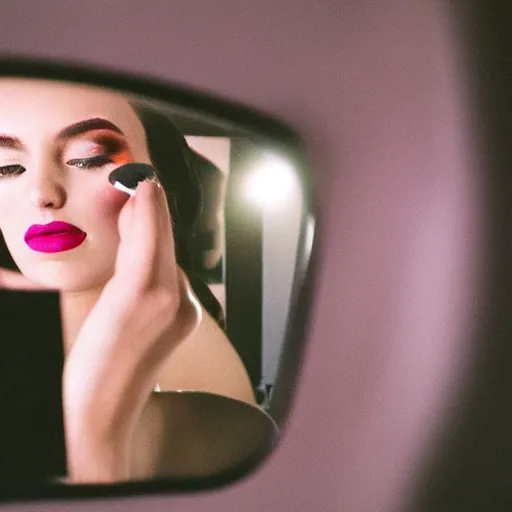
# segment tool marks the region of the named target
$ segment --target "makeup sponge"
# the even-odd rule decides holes
[[[155,170],[151,165],[143,163],[130,163],[119,167],[110,173],[109,180],[112,185],[116,186],[116,182],[123,186],[123,187],[134,191],[136,188],[139,182],[154,178],[156,175]]]

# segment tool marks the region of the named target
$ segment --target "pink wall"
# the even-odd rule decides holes
[[[306,138],[320,195],[322,219],[322,260],[307,353],[291,421],[279,449],[261,470],[239,485],[203,495],[83,503],[72,510],[83,511],[187,510],[252,511],[393,511],[406,498],[443,420],[443,413],[465,367],[478,283],[481,228],[479,188],[467,148],[467,92],[454,41],[457,35],[444,8],[447,3],[415,0],[358,1],[232,0],[178,2],[174,0],[91,0],[87,2],[2,0],[0,22],[0,51],[57,57],[164,77],[241,100],[288,119]],[[34,506],[30,510],[68,511],[69,503]],[[8,505],[5,510],[26,510],[26,505]]]

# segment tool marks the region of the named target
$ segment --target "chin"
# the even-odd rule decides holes
[[[88,265],[82,269],[80,265],[72,264],[65,264],[61,262],[47,262],[47,263],[24,269],[21,268],[22,273],[31,280],[46,287],[66,293],[79,293],[103,288],[111,277],[113,272],[112,268],[102,269],[97,267],[93,269]]]

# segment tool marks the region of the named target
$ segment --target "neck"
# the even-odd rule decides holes
[[[66,357],[68,355],[80,329],[86,318],[96,302],[102,291],[103,286],[97,288],[80,292],[62,292],[60,301],[63,335],[64,352]]]

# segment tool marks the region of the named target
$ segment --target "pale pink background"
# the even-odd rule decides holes
[[[309,343],[289,427],[277,452],[259,472],[233,487],[195,496],[143,498],[85,502],[72,508],[77,511],[186,510],[190,512],[394,511],[406,499],[445,420],[445,410],[467,365],[471,329],[478,316],[474,306],[478,287],[483,207],[469,149],[467,77],[457,47],[459,32],[451,25],[446,3],[423,0],[326,0],[311,2],[292,0],[193,0],[67,1],[2,0],[0,10],[0,51],[57,57],[167,78],[241,100],[283,117],[298,128],[305,137],[319,191],[322,220],[321,265],[308,339]],[[70,511],[70,503],[4,506],[4,510]]]

